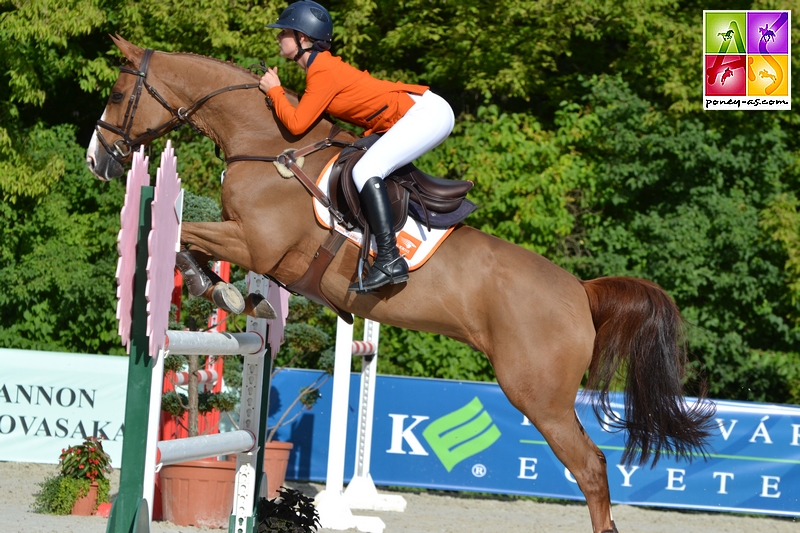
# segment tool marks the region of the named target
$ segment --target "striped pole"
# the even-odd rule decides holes
[[[353,356],[368,356],[376,354],[376,343],[369,341],[352,341],[352,346],[351,350]]]

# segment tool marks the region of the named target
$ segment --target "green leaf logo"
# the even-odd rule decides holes
[[[471,456],[477,454],[491,446],[502,435],[477,396],[463,407],[432,422],[423,432],[423,436],[449,473],[456,464]]]

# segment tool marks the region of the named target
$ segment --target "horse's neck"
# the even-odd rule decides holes
[[[303,136],[292,136],[282,131],[273,112],[266,106],[264,94],[256,87],[223,93],[210,99],[198,109],[192,117],[192,123],[205,135],[217,143],[228,157],[240,155],[278,155],[288,147],[313,143],[325,137],[330,129],[331,123],[322,119]],[[188,106],[213,92],[225,87],[257,83],[259,79],[244,70],[233,65],[206,58],[177,54],[169,57],[172,61],[167,64],[165,79],[181,105]],[[289,101],[296,105],[298,99],[288,94]]]
[[[313,212],[311,195],[294,180],[280,179],[272,164],[258,163],[232,164],[226,174],[222,192],[224,219],[239,220],[251,232],[261,231],[253,228],[283,228],[291,220],[290,228],[271,236],[268,246],[270,258],[264,271],[282,280],[294,281],[303,274],[325,234],[316,222]],[[275,115],[265,104],[265,96],[257,89],[244,89],[221,94],[207,101],[194,116],[192,122],[223,149],[226,157],[243,156],[277,156],[290,147],[298,148],[311,145],[328,136],[333,123],[323,118],[304,135],[295,137],[278,127]],[[183,77],[175,68],[165,81],[174,85],[173,93],[182,105],[188,105],[223,87],[258,82],[257,78],[238,68],[206,59],[189,57],[203,64],[182,65]],[[328,160],[340,149],[330,148],[307,157],[303,169],[314,182]],[[298,217],[297,213],[306,212],[308,216]],[[298,100],[288,95],[293,105]]]

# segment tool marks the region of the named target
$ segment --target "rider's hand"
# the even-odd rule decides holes
[[[282,85],[278,76],[278,67],[273,68],[268,68],[264,76],[260,79],[259,86],[260,90],[266,94],[270,89],[276,86]]]

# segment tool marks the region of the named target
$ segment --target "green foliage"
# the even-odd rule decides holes
[[[59,460],[60,472],[62,476],[77,479],[85,478],[95,482],[101,479],[107,479],[106,475],[112,472],[110,456],[104,451],[101,440],[95,437],[87,437],[83,443],[63,450]]]
[[[30,165],[22,164],[13,158],[0,159],[0,192],[0,216],[4,222],[0,231],[0,313],[4,317],[0,329],[0,345],[5,347],[86,353],[123,353],[116,330],[115,270],[117,261],[116,240],[119,229],[119,212],[124,192],[120,183],[102,185],[96,180],[87,181],[83,149],[74,142],[74,127],[65,125],[47,129],[39,124],[26,134],[30,142],[22,149]]]
[[[763,401],[800,400],[786,396],[789,390],[797,389],[792,372],[781,371],[781,365],[796,360],[800,333],[795,319],[800,308],[787,294],[788,275],[781,267],[790,262],[786,251],[795,246],[790,225],[796,210],[786,194],[788,174],[795,161],[777,117],[768,114],[734,125],[710,128],[697,119],[674,120],[650,106],[618,78],[591,79],[587,112],[597,116],[596,126],[574,144],[576,150],[584,152],[595,168],[596,190],[584,188],[578,225],[586,228],[583,255],[566,260],[583,277],[631,275],[655,280],[674,297],[690,323],[690,347],[705,366],[714,396]],[[776,351],[785,354],[782,358],[774,357]]]
[[[336,324],[336,317],[333,312],[303,297],[292,295],[289,301],[289,310],[284,333],[284,341],[275,363],[276,368],[290,367],[299,368],[314,368],[332,372],[334,352],[333,342],[335,338]]]
[[[87,479],[78,479],[61,476],[51,476],[46,478],[43,482],[39,483],[40,491],[35,495],[35,499],[31,507],[34,512],[61,515],[69,515],[75,503],[79,498],[88,494],[89,488],[91,482]]]
[[[435,378],[480,381],[493,381],[494,375],[491,366],[485,355],[464,344],[441,335],[435,335],[384,326],[382,328],[379,348],[381,373]]]
[[[110,456],[103,451],[101,440],[90,436],[81,444],[64,449],[59,459],[59,475],[45,477],[44,481],[38,484],[40,490],[36,495],[31,507],[35,512],[62,515],[70,514],[75,503],[78,499],[88,494],[92,481],[98,484],[96,504],[107,502],[110,486],[110,482],[107,476],[112,470]]]
[[[210,222],[221,221],[221,209],[218,203],[213,199],[207,196],[199,195],[186,191],[184,195],[184,207],[182,220],[186,222]]]
[[[792,304],[800,304],[800,231],[800,213],[798,209],[800,203],[794,192],[785,192],[775,196],[760,213],[760,226],[770,233],[770,237],[775,241],[781,244],[787,257],[785,269],[786,284],[789,290],[788,295]],[[800,315],[796,313],[791,317],[796,325],[800,325]]]
[[[186,412],[188,403],[188,398],[186,395],[175,390],[171,390],[164,393],[161,398],[161,410],[175,417],[181,417]]]
[[[278,490],[278,496],[271,500],[264,498],[260,499],[257,506],[258,533],[311,533],[320,528],[319,515],[312,498],[308,497],[296,490],[283,487]]]
[[[220,412],[229,412],[235,410],[239,401],[240,394],[236,392],[224,392],[216,393],[204,392],[199,395],[199,413],[207,413],[216,410]]]

